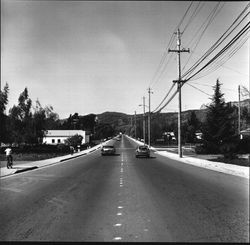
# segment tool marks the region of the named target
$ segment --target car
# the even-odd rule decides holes
[[[102,145],[101,154],[104,155],[114,155],[116,152],[116,150],[114,146],[112,145],[104,145],[103,147]]]
[[[150,155],[150,150],[148,146],[146,145],[141,145],[137,147],[135,153],[136,158],[141,157],[148,157],[149,159]]]

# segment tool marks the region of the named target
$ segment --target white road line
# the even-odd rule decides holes
[[[120,237],[117,237],[113,238],[113,240],[122,240],[122,238]]]
[[[124,207],[122,206],[118,206],[118,209],[122,209]]]
[[[117,224],[115,224],[114,227],[119,227],[123,225],[119,223]]]
[[[119,216],[121,216],[123,214],[120,212],[116,214]]]

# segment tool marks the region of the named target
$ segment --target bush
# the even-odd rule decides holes
[[[11,147],[13,152],[13,153],[17,154],[22,153],[27,153],[29,154],[34,153],[38,154],[43,153],[70,153],[69,146],[67,146],[62,144],[58,145],[36,144],[38,145],[21,144],[23,145],[21,145],[17,147]],[[4,154],[4,152],[7,147],[1,147],[1,149],[0,153]]]
[[[220,153],[220,151],[218,145],[212,142],[204,142],[203,144],[199,145],[198,144],[195,148],[195,152],[198,154],[216,154]]]
[[[245,154],[250,153],[250,138],[244,138],[246,139],[239,140],[237,147],[237,152],[240,154]]]
[[[236,152],[237,146],[237,142],[226,142],[228,143],[224,143],[220,148],[220,151],[224,156],[225,159],[232,159],[236,158]]]
[[[204,145],[200,144],[198,145],[196,145],[195,148],[195,153],[198,154],[208,154],[208,152],[206,148],[205,149]]]

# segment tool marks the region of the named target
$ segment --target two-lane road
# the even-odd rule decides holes
[[[200,168],[163,157],[152,153],[151,159],[136,159],[134,153],[136,144],[123,135],[121,141],[112,141],[117,149],[117,154],[113,156],[101,156],[100,150],[87,155],[58,164],[9,177],[1,180],[0,225],[0,241],[114,241],[139,242],[143,241],[188,242],[197,242],[201,241],[212,242],[249,242],[249,197],[249,184],[247,179]]]

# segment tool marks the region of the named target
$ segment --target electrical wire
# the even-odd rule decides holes
[[[164,105],[165,106],[163,106],[157,111],[155,112],[157,113],[161,112],[161,110],[165,108],[172,100],[176,95],[177,94],[179,90],[177,89],[174,93]]]
[[[248,29],[249,31],[250,26],[249,21],[241,30],[241,31],[237,33],[237,34],[223,49],[217,54],[208,62],[194,74],[188,78],[184,80],[186,80],[186,81],[190,80],[199,73],[203,70],[210,64],[214,61],[221,55],[237,41]]]
[[[153,76],[149,85],[149,87],[151,87],[157,83],[160,79],[164,71],[169,63],[169,62],[172,57],[172,54],[170,57],[167,61],[167,62],[163,68],[162,67],[166,59],[168,52],[167,52],[169,47],[170,48],[174,40],[174,33],[173,33],[167,46],[163,54],[159,64]],[[175,29],[174,32],[177,30],[184,20],[191,7],[193,3],[194,2],[191,2],[188,7],[184,15]],[[157,74],[160,72],[160,75]]]
[[[188,83],[187,85],[188,85],[203,93],[211,97],[211,95],[196,87]]]
[[[184,29],[186,30],[188,26],[204,5],[205,4],[204,2],[200,8],[199,7],[200,4],[201,3],[199,3],[192,15]],[[167,93],[161,102],[154,111],[156,111],[162,104],[166,99],[169,94],[173,88],[174,84]],[[192,3],[191,3],[188,8],[179,24],[176,29],[177,31],[177,29],[182,23],[186,16],[192,5]],[[170,60],[169,58],[168,61],[164,67],[159,75],[157,80],[159,80],[162,76],[165,70],[167,65]],[[219,5],[218,3],[214,9],[214,13],[216,11]],[[172,34],[171,39],[172,41],[173,36]],[[173,52],[172,55],[171,54],[170,59],[173,55]],[[197,9],[199,8],[199,10]]]
[[[250,13],[247,13],[239,23],[234,27],[233,27],[240,18],[244,13],[249,6],[249,3],[247,6],[242,12],[236,19],[233,23],[223,34],[215,43],[215,44],[211,46],[207,52],[187,71],[182,75],[182,79],[193,72],[212,52],[232,33],[243,21],[247,16]],[[231,29],[233,30],[230,30]]]
[[[197,80],[201,78],[206,76],[211,73],[223,66],[223,64],[225,64],[233,55],[237,53],[237,52],[245,43],[249,38],[250,37],[244,37],[246,38],[242,40],[240,44],[231,51],[230,51],[229,55],[228,53],[225,53],[222,57],[221,56],[219,61],[216,61],[215,66],[210,67],[205,69],[205,70],[202,72],[206,74],[201,75],[203,76],[195,77],[197,78],[193,80]]]
[[[249,8],[249,3],[244,10],[241,13],[227,30],[223,34],[211,48],[192,66],[182,77],[189,75],[201,64],[201,62],[205,60],[221,43],[225,41],[228,36],[240,25],[247,16],[250,13],[247,13],[244,17],[240,20],[243,15],[248,8]],[[187,78],[186,82],[192,79],[193,78],[212,63],[213,62],[223,55],[227,50],[229,50],[232,45],[250,28],[247,24],[231,41],[208,62],[194,74]],[[171,92],[172,88],[171,89],[164,98],[161,102],[159,106],[152,112],[154,112],[158,113],[169,104],[178,92],[178,88],[175,92],[165,104],[159,109],[158,109],[162,104],[169,94]],[[238,22],[240,23],[236,24],[238,20],[239,20],[241,21]],[[214,16],[216,12],[213,12],[215,13],[211,16]],[[182,87],[184,83],[180,86]]]
[[[197,37],[199,32],[203,26],[204,25],[206,24],[205,28],[203,30],[197,40],[196,44],[194,43],[195,46],[193,48],[191,44],[194,39],[194,37],[187,46],[190,46],[190,48],[192,51],[192,52],[184,66],[183,65],[182,72],[185,69],[188,63],[193,56],[194,53],[197,47],[206,31],[209,26],[221,10],[223,8],[224,4],[222,6],[219,10],[219,2],[211,12],[205,21],[201,26],[194,36],[195,37]],[[206,23],[207,21],[207,25]]]
[[[249,26],[249,22],[234,36],[233,40],[232,38],[228,44],[218,53],[206,64],[193,75],[187,78],[186,81],[186,82],[190,80],[204,69],[213,62],[225,52],[243,35],[248,31],[250,27]],[[169,104],[178,92],[178,88],[176,91],[166,103],[157,111],[156,110],[157,114],[159,112]],[[184,84],[184,83],[180,86],[182,87]]]
[[[190,24],[194,19],[199,12],[203,6],[202,4],[202,6],[199,10],[198,12],[199,5],[200,7],[200,2],[199,2],[190,18],[189,19],[186,25],[183,29],[183,33],[185,33],[186,30]]]
[[[175,84],[173,83],[170,89],[161,102],[157,107],[158,108],[155,108],[153,112],[156,111],[157,111],[157,110],[162,104],[165,100],[172,90],[174,88]]]

